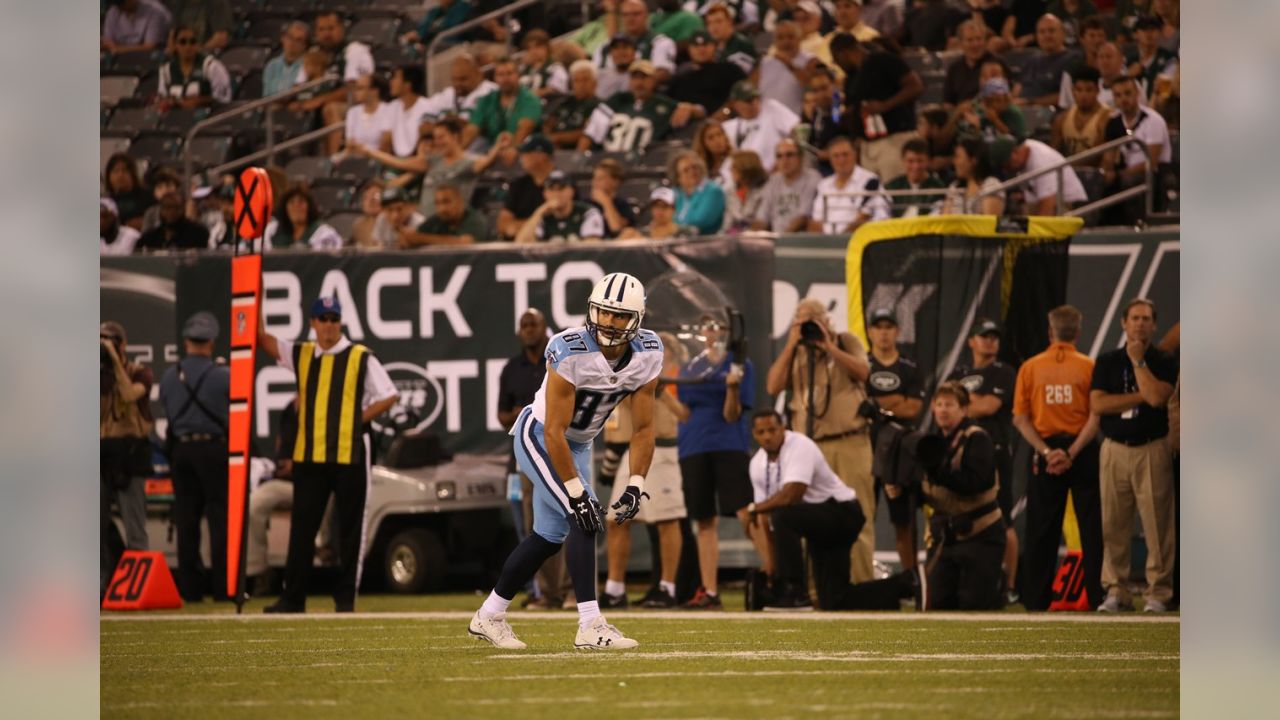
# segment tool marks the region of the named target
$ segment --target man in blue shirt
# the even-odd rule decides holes
[[[289,89],[294,85],[300,73],[309,37],[309,29],[306,23],[299,21],[293,21],[286,26],[281,35],[282,53],[268,61],[263,71],[263,83],[262,87],[263,97],[274,95]]]
[[[702,334],[707,348],[682,367],[681,377],[702,382],[679,385],[679,400],[689,408],[689,418],[678,427],[679,460],[688,515],[695,524],[702,586],[684,607],[692,609],[721,609],[723,605],[718,595],[717,577],[718,559],[718,516],[737,517],[745,524],[746,506],[752,501],[752,489],[748,473],[749,438],[746,415],[754,404],[754,369],[750,361],[725,351],[726,336],[723,325],[710,316],[703,316]]]

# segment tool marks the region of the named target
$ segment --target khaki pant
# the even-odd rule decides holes
[[[874,560],[875,540],[874,525],[876,498],[872,468],[872,452],[869,433],[863,432],[854,435],[817,442],[829,466],[846,485],[854,490],[864,515],[867,520],[850,552],[851,566],[851,582],[858,583],[874,580]]]
[[[917,135],[914,130],[892,134],[872,141],[864,141],[861,147],[860,164],[867,169],[878,174],[882,187],[891,180],[905,173],[901,155],[903,146]]]
[[[1176,509],[1173,488],[1172,454],[1165,438],[1141,446],[1131,447],[1108,440],[1102,444],[1100,463],[1100,489],[1104,550],[1103,554],[1102,583],[1108,593],[1127,601],[1131,562],[1130,553],[1135,509],[1140,519],[1147,546],[1146,578],[1147,582],[1146,599],[1169,603],[1173,595],[1172,576],[1176,554]]]

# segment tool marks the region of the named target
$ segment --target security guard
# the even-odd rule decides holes
[[[1012,603],[1018,599],[1015,591],[1018,556],[1018,539],[1013,525],[1012,460],[1011,446],[1012,404],[1016,374],[1013,368],[997,359],[1001,337],[1001,329],[995,321],[983,317],[975,324],[968,341],[972,356],[972,365],[956,367],[948,379],[960,382],[969,393],[971,402],[968,414],[992,439],[999,485],[998,500],[1006,525],[1006,547],[1004,563],[1008,600]]]
[[[334,497],[340,577],[334,595],[336,612],[353,612],[365,549],[364,511],[368,487],[370,452],[364,428],[369,421],[391,408],[398,400],[396,389],[383,366],[366,346],[353,343],[342,334],[342,310],[337,298],[319,298],[312,304],[310,324],[316,339],[297,343],[277,339],[259,322],[258,345],[281,366],[297,373],[298,432],[293,452],[294,470],[294,492],[284,590],[279,600],[264,610],[269,613],[305,612],[307,581],[314,561],[315,539],[331,493]]]
[[[924,592],[925,602],[923,609],[987,610],[1001,607],[1003,580],[1001,565],[1005,546],[1005,535],[1001,509],[996,500],[998,489],[992,439],[988,434],[968,417],[969,393],[959,382],[946,381],[935,392],[932,404],[933,417],[945,445],[934,463],[919,457],[927,473],[921,484],[921,498],[932,507]],[[898,487],[886,484],[886,492],[897,494]]]
[[[230,373],[227,367],[213,360],[213,343],[219,333],[219,322],[210,312],[198,312],[187,320],[183,329],[185,358],[167,370],[161,381],[159,398],[168,420],[167,438],[171,439],[170,463],[174,490],[174,520],[177,527],[178,584],[181,595],[188,602],[200,602],[208,588],[216,600],[226,600],[227,465],[228,461],[227,436]],[[208,522],[213,577],[211,587],[206,583],[201,556],[201,517]]]

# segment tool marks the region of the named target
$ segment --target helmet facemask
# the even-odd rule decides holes
[[[632,310],[608,307],[596,302],[589,302],[587,328],[592,334],[598,345],[602,347],[613,347],[626,344],[636,337],[640,328],[641,318],[642,313],[638,313]],[[625,327],[619,328],[609,324],[601,323],[600,314],[602,310],[618,316],[631,316]]]

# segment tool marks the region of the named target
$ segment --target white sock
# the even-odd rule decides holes
[[[579,617],[580,626],[585,626],[595,619],[601,616],[598,605],[598,601],[592,601],[588,602],[579,602],[577,606]]]
[[[495,590],[491,592],[484,602],[479,612],[482,617],[489,619],[499,615],[505,614],[512,600],[503,598],[497,595]]]
[[[712,597],[717,597],[719,592],[711,590],[707,589],[709,590],[705,590],[706,594]]]
[[[676,587],[674,582],[660,581],[659,586],[662,591],[674,598],[676,594]]]
[[[605,591],[607,594],[615,597],[624,595],[626,590],[624,582],[612,580],[607,580],[606,582]]]

